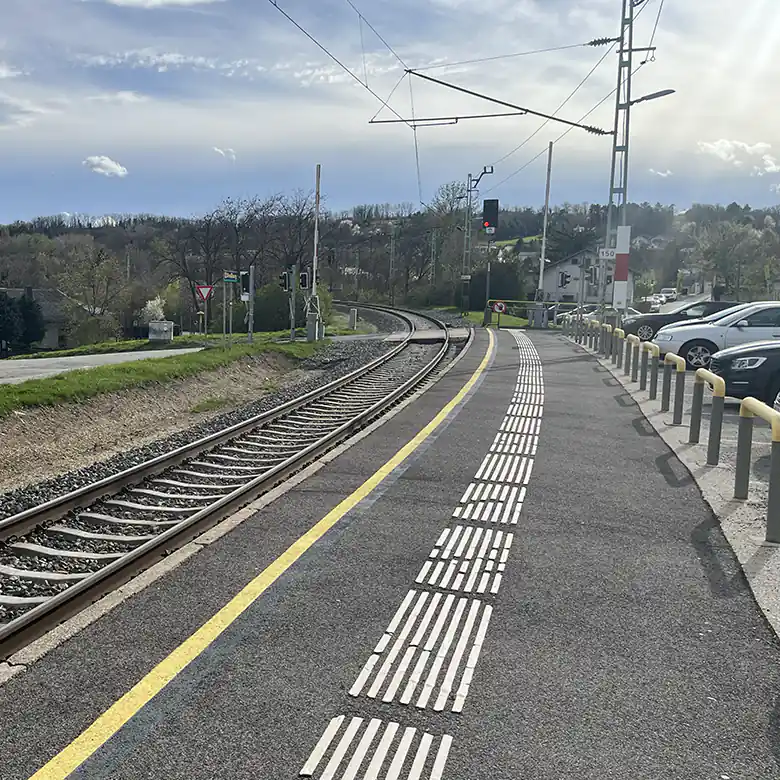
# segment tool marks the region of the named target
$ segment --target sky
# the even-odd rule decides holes
[[[607,201],[612,139],[575,128],[559,139],[569,126],[525,114],[418,127],[415,133],[408,124],[370,121],[512,112],[507,108],[426,80],[424,75],[525,108],[577,122],[615,89],[619,55],[608,46],[585,46],[591,39],[618,36],[622,0],[3,0],[3,28],[0,34],[0,223],[65,212],[93,215],[140,212],[187,216],[212,210],[223,198],[313,190],[316,164],[321,164],[324,206],[336,213],[362,203],[429,203],[439,185],[494,167],[480,184],[480,197],[499,197],[502,206],[540,206],[544,199],[547,144],[554,140],[551,197],[552,204]],[[672,88],[676,93],[637,105],[631,111],[629,199],[687,206],[693,202],[775,205],[780,195],[780,108],[769,85],[780,81],[780,4],[775,0],[751,0],[735,12],[733,0],[645,0],[637,9],[634,46],[658,48],[636,54],[633,98]],[[586,124],[611,131],[615,107],[612,96],[587,116]]]

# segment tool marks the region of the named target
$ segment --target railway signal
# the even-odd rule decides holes
[[[571,274],[564,272],[559,272],[559,287],[564,288],[568,285],[571,280]]]
[[[279,283],[282,289],[286,292],[290,292],[290,280],[288,271],[283,271],[279,276]]]
[[[495,234],[498,223],[499,203],[499,199],[489,199],[483,201],[483,226],[487,234]]]

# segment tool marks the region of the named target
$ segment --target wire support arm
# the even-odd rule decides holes
[[[594,126],[585,125],[556,117],[551,115],[539,112],[467,89],[432,77],[415,71],[407,68],[406,73],[462,93],[466,94],[531,115],[536,116],[566,125],[582,129],[589,133],[601,136],[612,135],[614,132],[601,129]]]

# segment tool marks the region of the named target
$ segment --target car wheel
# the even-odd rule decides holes
[[[718,351],[716,346],[710,342],[702,340],[696,340],[688,343],[683,346],[679,353],[686,361],[687,367],[692,370],[700,368],[708,368],[713,354]]]
[[[642,324],[637,329],[636,334],[640,340],[645,341],[649,341],[653,338],[655,334],[655,330],[652,326],[647,324]]]

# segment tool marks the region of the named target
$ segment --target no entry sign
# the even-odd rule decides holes
[[[494,302],[492,308],[495,313],[501,314],[506,312],[506,305],[503,301]]]

